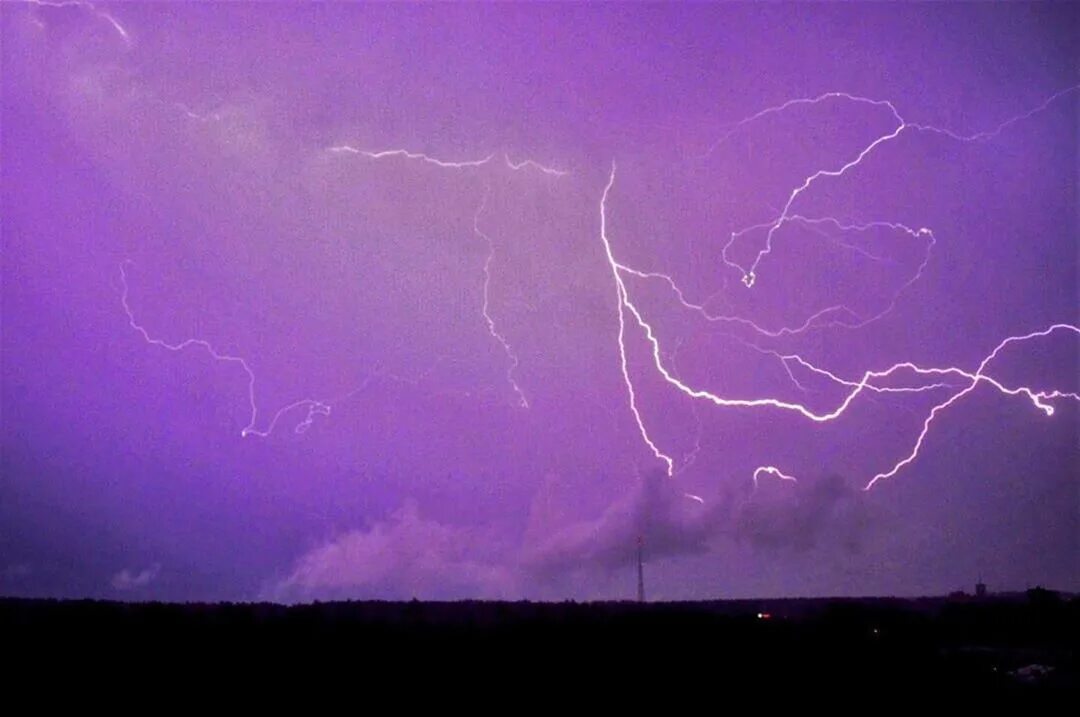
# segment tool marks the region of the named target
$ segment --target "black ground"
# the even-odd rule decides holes
[[[29,674],[63,665],[95,667],[114,659],[126,669],[190,663],[202,669],[236,670],[270,663],[288,669],[331,665],[338,671],[391,680],[435,673],[485,681],[512,675],[539,684],[566,677],[632,691],[656,683],[710,691],[730,686],[787,687],[808,684],[879,689],[932,688],[964,693],[1074,691],[1080,686],[1080,599],[1037,589],[1024,594],[983,598],[757,600],[678,603],[335,602],[296,606],[265,604],[180,604],[0,599],[0,645]]]

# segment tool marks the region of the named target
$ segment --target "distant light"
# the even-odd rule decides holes
[[[760,612],[756,614],[758,619],[768,620],[772,618],[771,613],[764,612]]]

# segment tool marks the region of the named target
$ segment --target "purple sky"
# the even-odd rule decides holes
[[[2,425],[0,429],[0,594],[187,600],[500,597],[541,599],[633,597],[635,538],[644,535],[649,597],[675,599],[754,596],[946,593],[984,578],[994,590],[1041,585],[1080,591],[1077,127],[1080,96],[1080,10],[1067,4],[799,5],[364,5],[11,2],[2,3]]]

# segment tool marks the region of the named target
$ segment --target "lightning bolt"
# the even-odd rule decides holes
[[[929,228],[913,229],[900,223],[880,221],[857,224],[845,224],[832,217],[808,218],[800,214],[783,218],[782,223],[799,223],[816,229],[823,225],[831,226],[842,232],[861,232],[883,228],[905,233],[913,239],[925,239],[926,247],[923,259],[912,276],[899,287],[886,307],[879,312],[868,317],[863,317],[845,305],[833,305],[812,313],[798,326],[783,326],[776,329],[766,328],[751,320],[737,315],[716,314],[709,311],[708,306],[714,295],[701,302],[690,301],[669,274],[653,271],[642,271],[620,264],[620,271],[637,279],[659,279],[669,286],[682,308],[698,313],[707,321],[741,325],[764,337],[775,338],[798,335],[812,328],[825,326],[858,329],[877,321],[892,312],[903,293],[921,278],[930,261],[932,248],[937,243],[933,233]],[[842,246],[873,260],[880,261],[879,257],[846,242],[837,242]],[[767,223],[758,225],[749,229],[765,227]],[[837,243],[836,237],[827,237]],[[852,318],[847,320],[833,316]]]
[[[60,1],[40,0],[22,0],[28,4],[39,7],[56,8],[79,8],[88,12],[109,24],[129,48],[132,44],[132,39],[129,33],[114,16],[107,12],[98,8],[92,3],[81,0],[64,0]]]
[[[482,159],[452,162],[435,158],[424,153],[413,152],[403,149],[396,149],[377,151],[361,150],[349,145],[340,145],[331,147],[327,150],[334,153],[346,153],[360,155],[372,159],[399,158],[422,161],[442,168],[459,169],[471,167],[479,167],[487,164],[495,157],[494,153]]]
[[[528,159],[516,163],[511,160],[508,154],[504,154],[506,165],[511,169],[517,171],[531,168],[550,176],[559,177],[567,176],[570,172],[566,171],[544,166],[532,160]]]
[[[798,225],[867,260],[882,262],[882,257],[840,238],[847,234],[883,230],[900,233],[925,245],[923,259],[882,310],[864,317],[842,303],[819,309],[794,326],[766,327],[739,315],[715,313],[708,308],[716,294],[701,301],[691,300],[670,274],[633,268],[617,260],[608,228],[608,205],[618,170],[614,160],[599,202],[600,237],[615,286],[619,366],[638,433],[655,458],[663,462],[670,477],[676,473],[676,461],[650,436],[631,371],[627,345],[633,327],[640,331],[651,350],[652,366],[667,384],[688,397],[723,408],[791,411],[817,424],[838,420],[860,396],[891,393],[900,394],[948,391],[949,396],[932,407],[909,453],[868,480],[865,490],[894,475],[916,460],[932,424],[939,414],[983,384],[1005,395],[1024,397],[1047,415],[1053,415],[1055,400],[1080,400],[1076,393],[1007,386],[988,373],[988,366],[1006,346],[1063,332],[1080,333],[1078,327],[1064,323],[1006,338],[989,352],[973,372],[956,366],[924,367],[907,361],[864,372],[860,378],[844,378],[793,353],[782,353],[737,340],[779,361],[794,385],[807,392],[793,369],[798,368],[845,390],[833,408],[817,409],[800,402],[771,396],[745,397],[723,396],[684,381],[666,362],[657,332],[632,299],[627,279],[663,281],[681,307],[710,322],[750,328],[758,337],[773,339],[797,335],[813,328],[859,329],[891,313],[905,291],[921,278],[930,261],[937,240],[932,230],[888,221],[844,222],[834,217],[809,217],[793,211],[798,199],[818,181],[842,176],[864,162],[876,149],[909,131],[933,132],[961,142],[983,142],[999,136],[1005,129],[1049,107],[1054,101],[1080,88],[1080,84],[1060,91],[1026,113],[1012,117],[991,130],[968,135],[903,119],[893,103],[837,91],[788,101],[735,123],[703,156],[707,157],[734,133],[755,120],[798,106],[840,101],[888,109],[895,125],[872,140],[844,162],[809,174],[790,193],[772,220],[733,231],[721,254],[724,265],[739,270],[745,287],[753,288],[762,261],[773,251],[773,237],[786,226]],[[268,436],[285,414],[302,408],[307,413],[295,429],[300,434],[308,429],[318,415],[329,416],[331,400],[305,399],[287,405],[272,416],[263,431],[257,428],[259,416],[255,396],[255,375],[246,359],[223,353],[201,338],[172,343],[151,336],[136,320],[129,304],[125,264],[120,268],[123,284],[122,303],[132,328],[149,343],[175,352],[198,346],[216,360],[238,365],[247,377],[250,418],[240,435]],[[480,313],[487,331],[508,358],[506,378],[522,408],[530,404],[515,375],[521,360],[492,315],[490,290],[497,245],[480,224],[491,192],[488,185],[473,217],[474,233],[486,244]],[[406,149],[367,150],[344,144],[327,148],[330,153],[356,155],[372,161],[392,160],[422,162],[442,169],[463,170],[490,166],[498,155],[493,153],[479,159],[449,160]],[[764,230],[764,245],[746,267],[729,259],[728,250],[740,239]],[[555,179],[570,173],[527,159],[515,162],[508,153],[502,155],[503,162],[510,171],[532,170]],[[796,480],[773,465],[762,465],[752,473],[755,486],[762,475],[771,475],[787,482]],[[701,448],[699,443],[684,460],[688,466]],[[176,105],[192,118],[205,119],[182,105]],[[897,378],[909,379],[902,385],[894,384]]]
[[[521,361],[504,333],[499,330],[490,312],[490,289],[492,274],[492,266],[495,260],[495,244],[491,237],[480,228],[480,218],[486,206],[490,191],[489,184],[473,217],[474,233],[484,241],[489,249],[483,265],[483,274],[481,315],[490,335],[501,347],[509,362],[506,377],[517,398],[517,405],[522,408],[529,408],[529,402],[523,390],[513,376]],[[400,149],[373,151],[360,150],[350,145],[340,145],[329,148],[329,152],[357,154],[372,159],[399,158],[420,161],[445,169],[460,169],[481,167],[491,162],[496,154],[492,154],[480,160],[448,161],[436,158],[423,153]],[[530,159],[514,163],[508,154],[504,154],[505,165],[512,171],[532,169],[549,176],[558,177],[566,176],[569,172],[548,167]]]
[[[491,267],[495,258],[495,246],[492,240],[480,227],[480,217],[486,205],[490,191],[490,187],[486,190],[480,205],[474,216],[474,232],[485,241],[488,247],[488,253],[483,266],[483,272],[484,276],[482,298],[482,315],[490,334],[496,342],[500,344],[510,363],[507,373],[507,379],[518,399],[518,405],[522,408],[529,408],[529,403],[523,391],[513,375],[520,362],[518,357],[508,340],[498,329],[489,311],[490,299]]]
[[[128,268],[134,264],[130,260],[120,264],[121,292],[121,303],[131,328],[141,336],[147,344],[163,348],[172,352],[181,352],[191,348],[203,349],[213,360],[238,365],[247,377],[248,399],[250,414],[248,423],[241,431],[241,437],[269,437],[285,415],[301,408],[306,410],[306,414],[294,427],[294,433],[303,434],[313,425],[316,416],[330,416],[332,406],[353,397],[368,388],[377,378],[403,385],[418,386],[444,361],[444,357],[437,357],[429,367],[412,378],[379,369],[369,371],[358,386],[340,395],[327,399],[302,399],[289,404],[275,412],[262,430],[256,427],[259,421],[259,412],[256,400],[256,374],[245,358],[224,353],[217,349],[208,340],[191,338],[175,343],[152,336],[146,328],[137,321],[129,301]]]
[[[128,261],[121,264],[121,303],[130,325],[147,343],[178,353],[192,347],[201,348],[216,361],[238,365],[246,375],[250,413],[248,424],[241,431],[241,436],[268,437],[284,415],[302,408],[307,413],[293,430],[301,435],[313,425],[316,416],[330,416],[332,404],[348,398],[367,387],[372,379],[379,376],[403,383],[415,384],[420,380],[403,378],[395,374],[380,372],[369,374],[360,387],[333,399],[301,399],[278,410],[271,418],[265,429],[258,429],[259,413],[256,398],[256,375],[247,359],[219,351],[208,341],[196,338],[187,339],[178,343],[172,343],[153,336],[137,321],[130,305],[127,269],[133,263]],[[521,362],[506,336],[499,330],[490,311],[490,288],[495,257],[495,242],[480,228],[480,219],[491,191],[488,186],[474,215],[474,233],[487,244],[488,250],[483,266],[481,315],[490,335],[502,348],[508,359],[507,379],[517,398],[517,405],[523,408],[530,407],[526,395],[513,374]],[[480,160],[446,161],[423,153],[400,149],[373,151],[361,150],[349,145],[329,147],[329,152],[353,154],[374,160],[394,158],[427,163],[444,169],[462,169],[482,167],[490,163],[496,155],[492,154]],[[514,171],[531,169],[552,177],[565,177],[569,172],[550,168],[531,159],[515,163],[505,154],[506,167]],[[204,121],[208,118],[195,113],[182,103],[172,103],[191,119]]]
[[[802,387],[791,371],[789,361],[851,390],[832,410],[817,411],[803,404],[772,397],[748,398],[725,397],[687,384],[666,366],[657,333],[632,300],[623,276],[665,281],[684,308],[697,312],[710,321],[728,321],[748,325],[761,335],[772,337],[797,333],[808,328],[824,315],[850,310],[845,307],[829,307],[811,316],[801,327],[769,331],[741,317],[710,315],[705,304],[691,302],[669,274],[639,271],[617,261],[607,231],[607,204],[617,174],[614,161],[600,200],[600,236],[616,288],[618,327],[617,342],[622,375],[628,391],[630,409],[642,438],[655,457],[665,463],[669,477],[674,474],[675,460],[661,449],[651,437],[643,418],[626,356],[627,315],[631,315],[651,348],[653,366],[665,382],[686,396],[727,408],[767,408],[794,412],[811,421],[822,424],[839,418],[863,392],[922,392],[956,387],[941,380],[914,386],[881,385],[882,380],[904,373],[919,378],[950,377],[966,380],[965,386],[932,407],[909,453],[869,479],[863,490],[868,490],[881,480],[890,478],[916,460],[936,416],[982,385],[989,385],[1004,395],[1025,397],[1048,416],[1054,413],[1052,401],[1062,399],[1080,400],[1080,394],[1060,391],[1038,391],[1026,386],[1008,387],[987,373],[988,365],[1009,345],[1064,332],[1080,335],[1080,328],[1062,322],[1037,331],[1006,337],[988,353],[973,372],[954,366],[925,368],[910,362],[897,363],[882,370],[867,370],[858,381],[846,380],[795,355],[772,353],[780,359],[795,385]],[[816,104],[829,100],[843,100],[888,108],[897,125],[862,148],[856,156],[834,169],[821,169],[806,177],[790,194],[779,214],[769,222],[735,232],[722,253],[723,262],[742,271],[745,286],[752,288],[759,263],[772,249],[772,237],[781,226],[794,221],[812,226],[829,225],[843,231],[885,227],[928,239],[926,258],[885,310],[867,319],[842,324],[854,329],[880,318],[893,309],[901,292],[919,279],[929,260],[934,234],[927,228],[915,229],[888,221],[846,225],[831,217],[811,219],[790,212],[799,196],[821,178],[838,177],[860,164],[878,147],[910,129],[937,133],[960,141],[975,142],[990,140],[1012,125],[1045,109],[1055,100],[1078,89],[1079,85],[1060,91],[1034,109],[1009,119],[991,130],[967,136],[928,125],[910,123],[903,119],[892,103],[839,92],[826,93],[813,98],[797,99],[766,109],[738,123],[709,149],[705,157],[747,122],[802,104]],[[748,267],[737,266],[727,258],[727,249],[736,238],[759,228],[768,228],[765,244]],[[755,486],[760,475],[769,474],[785,480],[795,480],[772,465],[758,467],[753,474]]]
[[[612,162],[610,174],[600,201],[600,235],[612,273],[616,288],[618,327],[617,338],[621,370],[628,393],[630,409],[635,419],[641,437],[656,457],[664,462],[669,476],[674,472],[674,459],[660,450],[650,436],[639,411],[634,385],[629,371],[625,340],[626,330],[626,311],[632,311],[640,324],[640,317],[629,298],[628,292],[621,274],[621,266],[615,259],[610,240],[607,235],[606,203],[616,177],[616,163]],[[659,346],[654,342],[654,349],[658,352]]]
[[[890,478],[916,459],[932,423],[939,413],[972,391],[982,382],[987,382],[1005,395],[1024,395],[1048,416],[1053,416],[1054,406],[1046,402],[1051,399],[1066,398],[1080,401],[1080,394],[1057,391],[1034,391],[1028,387],[1008,388],[984,373],[988,364],[1009,344],[1034,338],[1047,336],[1056,331],[1067,331],[1080,335],[1080,328],[1067,324],[1056,324],[1043,330],[1022,335],[1009,337],[1000,342],[988,356],[982,361],[974,374],[969,374],[953,368],[948,369],[920,370],[927,373],[957,372],[970,380],[969,385],[946,400],[934,406],[925,420],[922,428],[910,453],[887,470],[877,473],[864,488],[868,490],[880,480]]]
[[[1023,114],[1010,118],[991,130],[966,136],[949,130],[930,125],[909,122],[902,117],[892,102],[885,100],[876,100],[843,92],[828,92],[815,97],[790,100],[778,106],[767,108],[737,123],[706,152],[706,157],[739,129],[752,122],[770,114],[778,113],[797,105],[815,105],[832,100],[836,100],[887,108],[897,125],[890,131],[877,137],[859,151],[855,157],[834,169],[821,169],[811,174],[792,190],[778,215],[764,225],[756,225],[733,232],[722,252],[724,264],[742,273],[742,281],[749,288],[755,284],[759,264],[772,250],[772,241],[776,232],[788,221],[791,208],[798,198],[820,179],[841,177],[850,170],[858,166],[879,147],[897,138],[907,130],[929,132],[943,135],[961,142],[983,142],[997,137],[1007,128],[1044,110],[1056,100],[1079,89],[1080,84],[1058,91],[1038,106]],[[737,239],[763,226],[767,228],[764,245],[756,254],[752,262],[745,267],[728,259],[728,250]]]
[[[280,418],[285,414],[299,408],[304,408],[308,413],[296,428],[296,433],[303,433],[310,427],[316,415],[328,416],[331,409],[329,403],[320,400],[306,399],[295,402],[281,409],[274,414],[265,430],[256,429],[259,413],[256,400],[256,376],[247,360],[242,357],[223,353],[206,340],[191,337],[178,343],[171,343],[159,338],[153,337],[145,327],[138,323],[129,302],[129,291],[127,271],[132,262],[126,261],[120,265],[121,290],[121,303],[128,319],[130,327],[139,334],[148,344],[166,349],[173,352],[180,352],[193,347],[200,348],[209,354],[214,360],[239,366],[247,377],[247,389],[250,414],[248,423],[241,431],[241,437],[255,436],[268,437]]]
[[[784,481],[797,482],[797,480],[794,476],[786,475],[779,469],[772,465],[768,466],[761,466],[755,469],[752,478],[755,489],[758,485],[759,476],[764,475],[772,475]]]

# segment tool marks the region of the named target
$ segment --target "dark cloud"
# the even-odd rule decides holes
[[[825,543],[851,550],[860,549],[873,522],[871,508],[866,499],[867,494],[837,475],[829,475],[813,481],[803,481],[796,490],[786,491],[781,499],[749,501],[738,513],[732,529],[734,537],[762,548],[808,550]]]
[[[523,564],[538,576],[586,567],[619,568],[632,564],[636,559],[638,538],[642,538],[648,560],[708,553],[716,541],[733,539],[763,549],[807,550],[820,546],[857,551],[875,522],[865,493],[837,475],[805,480],[796,486],[786,485],[779,491],[757,491],[741,498],[730,495],[710,498],[703,503],[679,489],[679,484],[660,471],[644,473],[635,491],[613,504],[597,519],[575,522],[525,550]]]
[[[638,537],[643,540],[650,558],[707,552],[709,540],[716,535],[726,504],[704,505],[678,490],[678,485],[661,471],[649,471],[642,476],[635,490],[613,504],[597,519],[572,523],[524,551],[523,564],[539,575],[587,566],[615,568],[631,564],[636,558]]]

